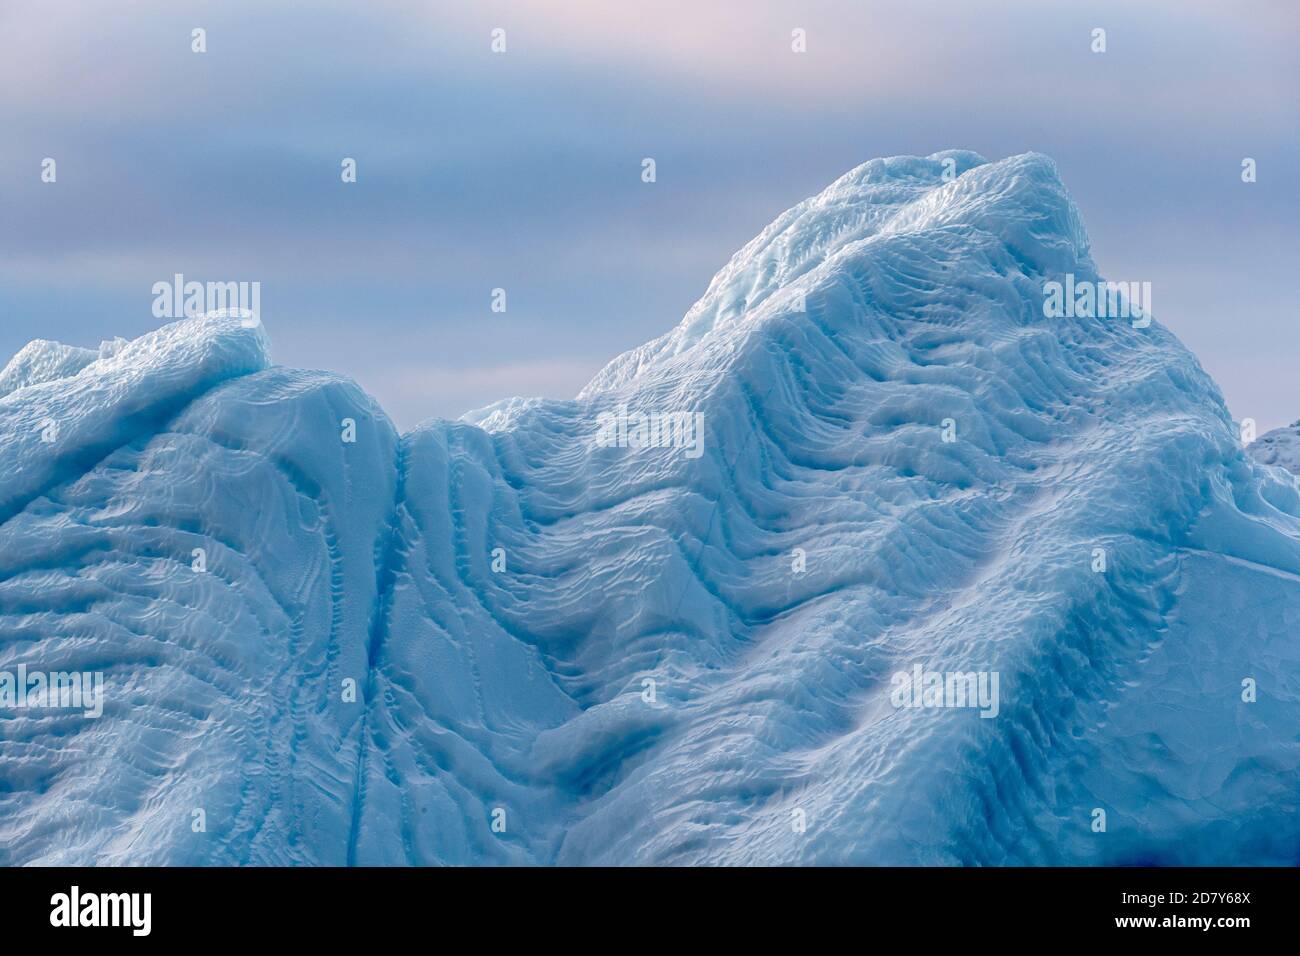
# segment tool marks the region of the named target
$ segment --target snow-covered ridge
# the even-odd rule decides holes
[[[105,717],[0,710],[0,862],[319,863],[1252,863],[1296,861],[1300,690],[1291,609],[1300,605],[1300,495],[1295,482],[1243,454],[1221,397],[1192,355],[1160,325],[1042,316],[1042,283],[1067,273],[1096,278],[1079,215],[1048,159],[1031,154],[992,163],[954,152],[868,162],[782,216],[731,260],[676,330],[613,361],[574,401],[506,400],[465,422],[432,421],[401,437],[371,400],[343,378],[270,366],[263,331],[222,319],[181,322],[99,358],[41,345],[0,377],[16,384],[0,403],[0,673],[22,664],[106,672]],[[999,674],[998,714],[893,705],[891,675],[915,668]],[[618,410],[703,415],[702,455],[596,442],[602,415]]]
[[[994,165],[972,151],[949,150],[926,157],[897,157],[868,161],[841,177],[824,191],[788,210],[746,245],[712,281],[706,293],[673,331],[616,359],[594,379],[583,394],[623,383],[655,361],[685,352],[701,341],[734,333],[736,325],[759,322],[786,307],[822,273],[835,270],[839,258],[861,252],[868,243],[941,230],[988,230],[1009,239],[1029,231],[1065,246],[1061,263],[1087,259],[1088,244],[1079,213],[1059,182],[1054,162],[1039,154],[1028,154]]]
[[[1271,430],[1258,438],[1248,446],[1249,453],[1255,458],[1265,464],[1279,466],[1296,475],[1300,475],[1300,420],[1288,426]]]

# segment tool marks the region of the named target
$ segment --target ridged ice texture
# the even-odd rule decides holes
[[[0,850],[5,862],[700,863],[1018,864],[1109,863],[1292,863],[1300,860],[1300,645],[1300,486],[1244,454],[1215,385],[1160,324],[1043,317],[1043,281],[1098,279],[1079,215],[1047,158],[1031,154],[993,163],[955,152],[869,162],[782,216],[734,258],[675,331],[612,362],[575,401],[509,400],[459,422],[431,422],[401,438],[356,388],[327,376],[267,367],[261,331],[217,320],[179,323],[64,377],[1,397],[0,668],[64,661],[109,672],[110,707],[102,720],[0,713]],[[998,671],[1001,711],[893,708],[890,675],[918,664],[933,671]],[[598,414],[617,409],[704,414],[704,454],[597,446]],[[73,423],[43,460],[28,434],[49,418]],[[190,548],[214,551],[216,572],[191,569]],[[207,808],[207,832],[192,833],[191,810]],[[357,422],[356,444],[340,439],[344,418]],[[339,693],[348,678],[360,685],[355,704]]]
[[[324,375],[269,367],[263,333],[233,320],[177,323],[87,365],[74,376],[25,387],[0,400],[0,503],[0,671],[103,671],[106,701],[101,719],[85,719],[79,710],[0,709],[0,863],[343,863],[355,791],[361,717],[339,701],[341,676],[365,674],[365,640],[375,603],[375,551],[392,501],[396,437],[383,414],[352,384]],[[339,420],[350,415],[361,424],[357,444],[339,443]]]

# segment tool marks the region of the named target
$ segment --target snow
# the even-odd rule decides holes
[[[1300,420],[1288,426],[1271,430],[1258,438],[1248,446],[1248,452],[1256,459],[1265,464],[1278,466],[1295,475],[1300,475]]]
[[[45,340],[34,340],[17,353],[0,374],[0,397],[26,386],[73,376],[87,365],[99,358],[99,351],[69,346]]]
[[[1300,485],[1243,452],[1219,392],[1194,358],[1161,324],[1042,316],[1042,283],[1068,273],[1099,280],[1079,214],[1048,159],[1031,153],[996,162],[956,151],[870,161],[780,217],[733,258],[674,331],[611,362],[574,401],[508,399],[457,422],[431,421],[400,437],[377,405],[346,379],[271,366],[265,332],[225,318],[185,320],[100,357],[35,342],[0,403],[0,666],[105,671],[105,717],[0,710],[0,863],[841,864],[1294,863],[1298,857],[1300,649],[1291,635],[1300,601]],[[999,712],[891,706],[891,675],[918,665],[936,672],[997,671]],[[670,447],[601,446],[602,413],[702,413],[701,457]]]

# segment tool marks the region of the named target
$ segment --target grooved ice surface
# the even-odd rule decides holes
[[[190,320],[97,353],[34,342],[0,380],[0,539],[0,669],[103,670],[108,690],[104,716],[0,708],[0,863],[281,863],[1292,863],[1300,859],[1300,641],[1300,485],[1244,453],[1215,385],[1162,325],[1042,316],[1043,281],[1098,279],[1078,213],[1047,158],[1030,154],[993,163],[955,152],[869,162],[782,216],[734,257],[675,331],[613,361],[574,401],[508,400],[458,422],[433,421],[400,438],[372,400],[339,377],[270,367],[263,333],[227,319]],[[998,671],[1000,710],[893,708],[890,675],[918,664],[931,671]],[[598,415],[617,409],[704,414],[704,453],[598,446]],[[192,549],[206,549],[207,571],[193,570]]]

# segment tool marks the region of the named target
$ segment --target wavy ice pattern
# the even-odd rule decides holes
[[[508,400],[458,422],[433,421],[401,436],[374,402],[345,378],[272,366],[262,328],[222,317],[187,321],[94,351],[34,342],[0,376],[0,669],[103,671],[108,690],[102,719],[52,709],[0,710],[0,863],[321,864],[969,864],[1294,863],[1300,860],[1300,641],[1300,483],[1244,453],[1218,391],[1191,354],[1159,324],[1042,316],[1042,283],[1067,274],[1098,279],[1079,214],[1047,158],[1031,154],[991,163],[967,151],[870,161],[784,214],[733,258],[676,330],[611,362],[574,401]],[[890,675],[918,664],[931,671],[998,671],[1000,712],[892,707]],[[704,453],[601,446],[598,422],[616,409],[701,412]]]

